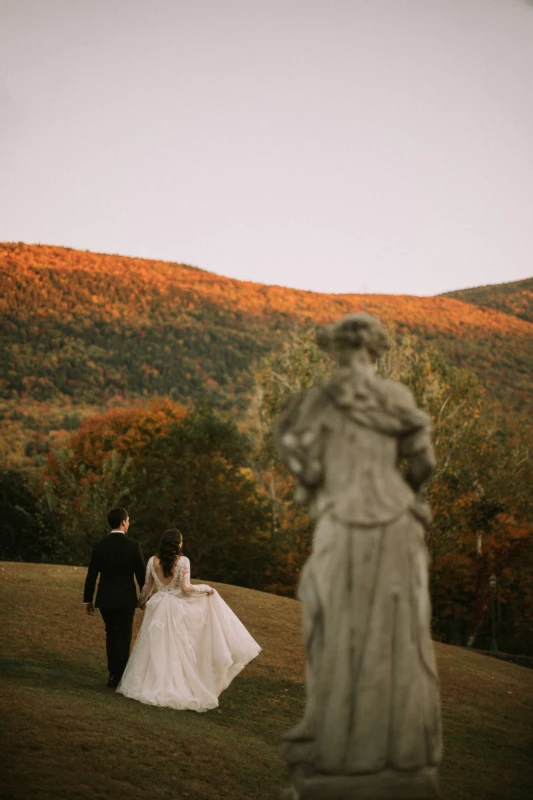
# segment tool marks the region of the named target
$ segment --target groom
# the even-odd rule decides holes
[[[85,612],[90,615],[94,615],[93,597],[98,574],[100,574],[95,606],[100,609],[106,628],[106,646],[109,675],[108,687],[117,687],[128,661],[131,642],[133,621],[138,602],[134,579],[134,575],[140,590],[144,584],[145,574],[145,563],[139,543],[126,536],[129,526],[129,515],[125,508],[113,508],[108,515],[108,520],[111,530],[109,535],[94,545],[85,583],[84,594]]]

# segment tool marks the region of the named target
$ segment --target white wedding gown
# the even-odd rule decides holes
[[[148,562],[145,582],[139,600],[140,605],[147,600],[155,586],[158,590],[147,602],[144,619],[117,691],[125,696],[147,704],[201,712],[217,707],[219,695],[248,663],[260,653],[260,647],[215,589],[211,595],[207,594],[211,586],[190,584],[190,561],[182,555],[176,564],[172,578],[168,584],[163,583],[157,574],[151,557]]]

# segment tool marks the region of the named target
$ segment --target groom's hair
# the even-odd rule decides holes
[[[118,528],[122,522],[126,520],[129,515],[127,510],[123,508],[118,507],[110,510],[107,517],[109,525],[113,529]]]

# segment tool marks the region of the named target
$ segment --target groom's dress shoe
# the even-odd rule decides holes
[[[115,677],[114,676],[110,674],[107,686],[111,688],[116,688],[118,685],[119,681],[115,679]]]

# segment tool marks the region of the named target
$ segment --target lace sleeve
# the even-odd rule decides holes
[[[150,596],[153,590],[154,585],[154,581],[151,567],[152,563],[153,557],[151,557],[148,562],[146,567],[145,580],[143,587],[139,596],[139,602],[138,600],[139,607],[142,607],[146,602]]]
[[[198,593],[205,594],[213,592],[212,588],[204,584],[194,585],[190,584],[190,562],[188,558],[182,557],[183,564],[181,566],[180,587],[183,592],[190,593]]]

